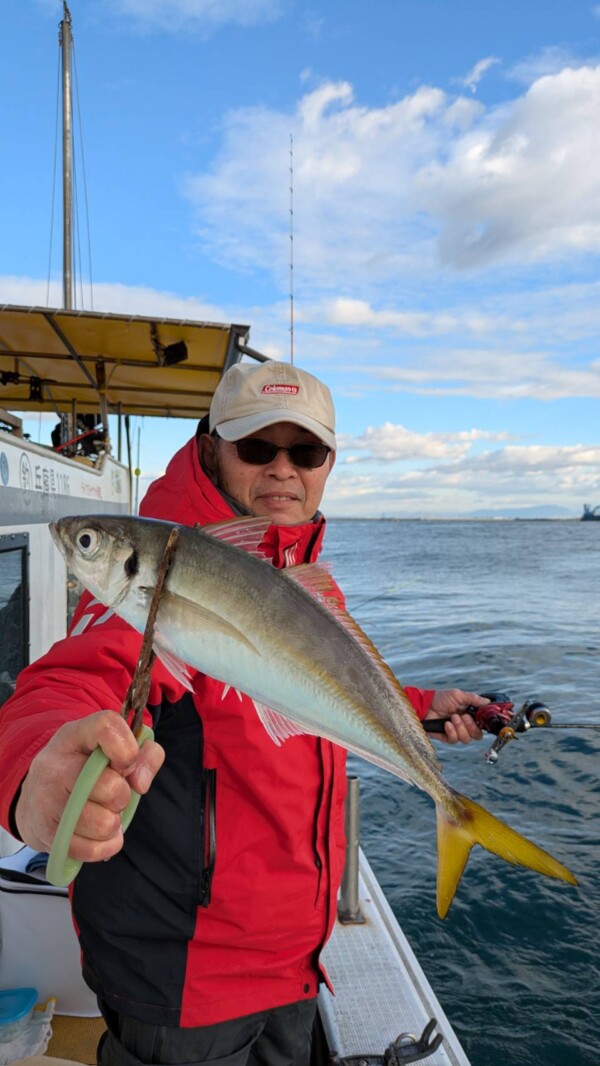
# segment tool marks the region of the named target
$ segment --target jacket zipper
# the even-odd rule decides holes
[[[203,819],[204,840],[203,855],[203,865],[200,881],[200,906],[208,907],[211,901],[212,882],[216,857],[216,769],[204,769],[205,789]]]

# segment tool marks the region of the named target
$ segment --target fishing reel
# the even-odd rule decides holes
[[[532,728],[548,727],[551,721],[551,713],[545,704],[534,698],[526,700],[518,710],[514,711],[514,703],[506,693],[489,692],[480,694],[489,700],[489,703],[479,707],[470,706],[465,713],[471,714],[480,729],[495,736],[495,740],[485,755],[486,761],[492,765],[496,763],[499,752],[508,742],[515,739],[518,733],[524,733]],[[450,719],[434,719],[423,722],[425,730],[432,733],[445,733],[445,722]]]
[[[526,700],[516,712],[514,708],[514,703],[506,693],[489,692],[480,694],[491,702],[480,707],[469,706],[464,713],[470,714],[482,731],[493,734],[496,738],[484,757],[489,764],[494,765],[502,748],[519,734],[527,732],[534,728],[600,730],[600,723],[585,722],[553,723],[551,712],[544,703],[533,697]],[[426,732],[441,734],[445,733],[445,724],[450,718],[424,720],[422,724]]]
[[[550,726],[551,712],[543,703],[536,699],[527,699],[518,710],[514,712],[514,704],[506,694],[482,693],[482,695],[489,699],[490,703],[478,708],[469,708],[469,713],[474,712],[475,721],[484,732],[489,732],[495,735],[496,739],[485,754],[485,760],[492,765],[497,761],[499,752],[508,742],[515,739],[518,733],[524,733],[530,729]]]

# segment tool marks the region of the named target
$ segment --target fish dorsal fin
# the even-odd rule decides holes
[[[408,705],[418,717],[402,686],[371,640],[348,611],[341,599],[341,594],[328,568],[320,564],[308,563],[285,569],[282,573],[294,581],[325,607],[360,645],[370,658],[384,673],[396,691],[400,691]]]
[[[255,700],[253,700],[254,705],[258,716],[268,734],[276,745],[280,746],[281,742],[292,736],[303,735],[307,732],[306,728],[302,727],[281,714],[269,708]]]
[[[299,585],[314,598],[330,609],[334,608],[340,602],[341,594],[330,571],[329,563],[305,563],[286,568],[282,571],[284,575]]]
[[[273,524],[272,520],[260,517],[243,517],[197,527],[200,531],[241,549],[265,561],[272,563],[272,559],[261,545],[265,538],[268,530]]]

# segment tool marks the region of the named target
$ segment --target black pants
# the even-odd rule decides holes
[[[152,1025],[119,1014],[99,1003],[108,1027],[99,1044],[97,1058],[98,1066],[174,1066],[197,1066],[202,1063],[211,1066],[309,1066],[311,1054],[311,1037],[316,1010],[315,998],[216,1024],[186,1029]]]

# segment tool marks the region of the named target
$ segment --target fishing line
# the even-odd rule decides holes
[[[556,729],[587,729],[596,730],[600,729],[600,724],[586,723],[559,724],[551,723],[545,728]]]

